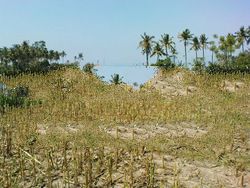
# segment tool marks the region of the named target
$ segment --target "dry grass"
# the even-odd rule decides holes
[[[132,91],[124,86],[108,85],[94,77],[75,70],[63,70],[44,75],[25,75],[9,79],[1,76],[0,80],[13,87],[19,84],[29,86],[32,99],[41,99],[44,103],[24,109],[14,109],[1,116],[0,122],[1,128],[0,145],[1,143],[0,172],[0,184],[4,187],[39,187],[43,186],[50,187],[99,187],[115,185],[119,187],[163,187],[167,185],[175,187],[195,185],[186,183],[177,167],[171,166],[173,162],[158,164],[159,159],[166,155],[179,159],[227,166],[236,170],[236,177],[241,178],[241,174],[249,174],[250,166],[250,113],[250,75],[197,75],[181,70],[177,70],[166,73],[162,76],[169,77],[179,71],[183,71],[183,78],[182,87],[186,88],[192,86],[199,88],[194,92],[180,97],[165,97],[153,89],[145,88],[138,91]],[[183,122],[197,128],[206,130],[206,134],[191,137],[185,133],[175,136],[162,133],[153,134],[145,139],[141,139],[140,134],[133,128],[137,125],[146,131],[155,132],[150,127],[164,126],[167,131],[168,125],[179,127]],[[128,133],[132,137],[125,137],[121,131],[117,129],[117,135],[107,134],[106,128],[115,130],[117,126],[128,128]],[[243,85],[235,84],[234,92],[226,91],[225,81],[232,83],[244,83]],[[228,184],[226,180],[222,182],[216,182],[212,185]],[[151,157],[157,154],[158,158]],[[198,182],[203,177],[199,177]],[[197,186],[202,186],[202,182]]]

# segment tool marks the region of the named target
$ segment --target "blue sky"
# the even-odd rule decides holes
[[[31,42],[42,40],[46,41],[49,48],[55,49],[60,51],[65,50],[68,55],[67,58],[72,60],[77,53],[83,52],[85,58],[85,62],[98,62],[108,64],[120,64],[125,65],[142,63],[145,59],[138,47],[138,43],[140,39],[140,34],[147,33],[155,36],[158,40],[163,33],[168,33],[174,36],[176,42],[180,60],[183,60],[184,51],[183,44],[179,43],[177,36],[184,29],[189,28],[194,35],[199,35],[205,32],[209,37],[216,33],[221,35],[237,31],[240,26],[250,26],[250,0],[0,0],[0,21],[1,25],[0,34],[0,47],[7,46],[27,40]],[[189,57],[193,57],[193,52],[190,53]],[[207,55],[209,58],[209,51]]]

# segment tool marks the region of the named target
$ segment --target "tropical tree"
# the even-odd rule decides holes
[[[141,34],[142,41],[140,41],[139,46],[141,49],[142,47],[142,53],[146,55],[146,66],[150,65],[149,64],[149,55],[150,55],[152,51],[152,47],[154,36],[150,36],[145,33],[142,36]]]
[[[242,52],[246,51],[244,49],[244,45],[246,41],[247,43],[248,37],[249,37],[247,33],[247,29],[243,28],[245,27],[243,25],[237,33],[236,31],[236,38],[238,43],[241,47],[242,48]]]
[[[97,70],[93,68],[96,66],[92,63],[88,63],[83,66],[83,70],[85,73],[93,75],[96,71]]]
[[[62,53],[52,50],[48,50],[46,47],[46,43],[43,41],[38,41],[30,45],[28,41],[25,41],[20,44],[16,44],[14,45],[10,48],[4,47],[5,48],[0,48],[0,55],[1,69],[0,71],[8,75],[15,75],[20,73],[33,72],[47,72],[51,67],[51,66],[50,62],[57,61],[59,60]]]
[[[247,41],[247,45],[250,44],[250,25],[247,30],[247,37],[248,35]]]
[[[151,57],[153,56],[157,56],[157,63],[159,61],[159,57],[162,57],[160,56],[165,55],[164,51],[159,43],[155,42],[155,45],[152,52]]]
[[[220,36],[219,39],[219,44],[218,49],[223,53],[221,54],[222,53],[217,53],[217,58],[220,59],[225,60],[227,63],[228,57],[228,46],[225,36]]]
[[[200,37],[200,44],[202,49],[203,57],[203,62],[205,65],[205,50],[208,46],[209,42],[208,43],[208,39],[205,34],[202,34]]]
[[[160,42],[162,46],[165,50],[165,54],[167,58],[169,54],[168,55],[168,50],[172,50],[173,49],[175,44],[173,40],[173,36],[172,38],[169,34],[163,34],[165,35],[161,35],[161,39]]]
[[[118,85],[124,83],[122,80],[124,78],[119,76],[121,75],[117,74],[115,74],[111,76],[111,78],[110,82],[113,84]]]
[[[234,36],[235,35],[233,35],[229,33],[226,37],[224,36],[220,36],[219,39],[219,44],[218,49],[223,53],[221,54],[222,53],[217,53],[217,58],[218,58],[225,61],[227,64],[229,59],[232,60],[232,55],[235,50],[237,47],[236,40]]]
[[[194,37],[192,40],[192,45],[191,50],[194,50],[196,54],[196,62],[198,58],[198,50],[202,49],[201,48],[201,47],[198,37]]]
[[[64,63],[64,59],[66,55],[67,55],[65,51],[62,51],[60,54],[60,55],[62,58],[63,63]]]
[[[217,53],[218,50],[216,46],[214,41],[212,41],[211,40],[209,49],[212,53],[212,57],[211,58],[213,64],[214,62],[214,54]]]
[[[234,35],[229,33],[226,38],[227,48],[228,46],[227,52],[228,50],[228,55],[229,55],[231,59],[232,57],[232,53],[235,51],[236,47],[236,40],[234,36]]]
[[[186,29],[180,34],[179,35],[180,40],[184,42],[185,54],[185,62],[187,68],[187,46],[189,42],[193,35],[191,33],[189,29]]]
[[[174,47],[175,48],[171,48],[171,51],[172,55],[171,55],[173,58],[173,62],[176,63],[176,58],[178,54],[176,48]]]

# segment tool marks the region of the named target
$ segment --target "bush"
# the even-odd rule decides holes
[[[5,113],[7,107],[8,108],[14,108],[23,107],[27,107],[34,104],[41,104],[41,100],[35,101],[28,99],[29,93],[29,88],[25,86],[18,86],[12,89],[7,89],[6,86],[0,88],[5,88],[6,89],[0,90],[0,113]],[[1,82],[0,86],[5,84],[3,84]]]
[[[86,73],[89,74],[95,74],[96,70],[95,68],[94,70],[95,65],[92,63],[88,63],[84,65],[82,70]]]
[[[241,53],[230,62],[222,64],[219,63],[215,64],[210,63],[206,69],[206,71],[210,74],[222,73],[225,74],[241,73],[245,73],[249,74],[250,72],[250,53],[248,50],[247,52]]]
[[[160,60],[154,64],[151,65],[154,66],[155,66],[161,69],[167,70],[175,68],[176,66],[171,60],[170,58],[167,58],[163,60]]]
[[[202,74],[205,70],[205,66],[202,59],[200,58],[196,59],[198,60],[194,60],[194,64],[193,65],[192,70],[199,74]]]

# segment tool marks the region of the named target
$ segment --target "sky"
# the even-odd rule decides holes
[[[102,65],[125,65],[140,64],[146,61],[138,46],[140,39],[140,35],[145,32],[156,37],[156,41],[160,39],[161,34],[167,33],[173,36],[177,46],[179,60],[184,61],[184,47],[177,37],[180,32],[187,28],[190,29],[193,34],[198,36],[203,33],[211,38],[213,34],[225,35],[230,32],[235,32],[242,26],[246,27],[250,25],[250,0],[0,0],[0,47],[6,46],[8,47],[26,40],[31,42],[43,40],[47,42],[48,49],[63,50],[67,53],[66,59],[73,60],[74,56],[81,52],[84,54],[84,62],[98,62]],[[189,51],[189,62],[194,55],[194,52]],[[209,58],[209,52],[206,52],[206,57]],[[152,64],[155,59],[151,59]]]

